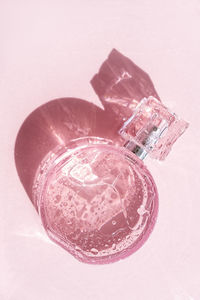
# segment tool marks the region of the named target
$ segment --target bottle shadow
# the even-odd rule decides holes
[[[94,136],[114,140],[117,135],[118,130],[122,124],[122,120],[117,120],[115,115],[109,110],[104,110],[93,104],[85,100],[76,98],[63,98],[50,101],[39,107],[35,110],[26,118],[21,127],[16,138],[14,154],[15,154],[15,163],[19,177],[29,197],[32,201],[32,187],[36,171],[44,156],[59,145],[66,145],[70,140],[86,136]]]

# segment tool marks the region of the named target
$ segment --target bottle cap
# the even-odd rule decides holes
[[[176,114],[172,112],[159,101],[155,97],[150,96],[150,97],[142,99],[136,107],[131,117],[126,120],[123,125],[119,131],[119,133],[125,141],[125,147],[133,152],[142,159],[148,154],[153,158],[160,160],[164,160],[169,153],[174,142],[181,136],[188,126],[188,123],[183,120],[178,118]]]

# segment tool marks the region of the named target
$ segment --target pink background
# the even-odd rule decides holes
[[[194,0],[150,0],[66,1],[28,1],[0,0],[0,97],[1,101],[0,122],[1,151],[0,168],[1,182],[0,239],[0,300],[53,300],[57,299],[104,300],[132,299],[141,300],[200,300],[200,234],[199,168],[200,164],[199,156],[200,138],[199,132],[200,118],[200,86],[199,82],[200,74],[200,0]],[[14,145],[16,136],[20,126],[28,114],[38,106],[54,98],[74,96],[100,104],[89,83],[90,80],[113,47],[129,57],[138,65],[149,73],[163,102],[190,123],[190,127],[175,145],[172,152],[165,162],[161,163],[147,159],[146,163],[157,184],[160,197],[160,209],[157,223],[151,237],[140,250],[125,260],[109,265],[100,266],[88,265],[79,262],[66,252],[48,239],[42,227],[41,222],[19,181],[14,164]]]

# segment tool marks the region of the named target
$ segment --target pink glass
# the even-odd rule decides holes
[[[47,155],[39,168],[34,187],[35,194],[34,203],[38,209],[44,225],[50,237],[80,260],[90,263],[106,263],[113,262],[127,256],[137,250],[147,238],[152,230],[156,218],[158,207],[158,196],[156,187],[152,177],[140,159],[128,150],[117,147],[108,141],[95,138],[76,139],[65,147]]]
[[[165,159],[175,141],[189,125],[168,110],[161,102],[148,75],[127,58],[114,49],[91,82],[105,109],[102,110],[94,105],[79,99],[60,99],[50,102],[39,108],[29,116],[22,126],[17,138],[15,150],[16,165],[21,180],[28,194],[41,217],[44,226],[50,238],[67,250],[78,259],[84,262],[102,264],[116,261],[129,255],[138,249],[145,242],[154,226],[158,210],[158,195],[156,186],[151,175],[142,160],[148,153],[152,158]]]

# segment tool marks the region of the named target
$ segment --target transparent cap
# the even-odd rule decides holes
[[[173,113],[159,101],[155,97],[150,96],[150,97],[142,99],[136,107],[131,117],[126,120],[121,128],[120,127],[119,133],[125,141],[125,147],[137,155],[139,158],[144,159],[148,153],[152,158],[160,160],[164,160],[169,153],[174,143],[184,132],[188,126],[187,122],[179,118],[175,113]]]

